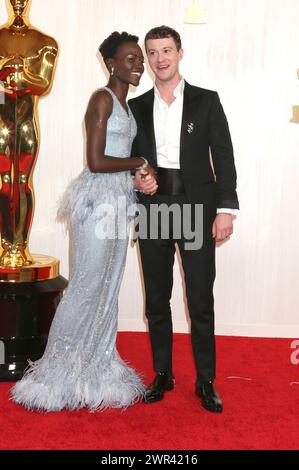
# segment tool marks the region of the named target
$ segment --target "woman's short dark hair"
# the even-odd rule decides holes
[[[126,32],[118,33],[120,32],[115,31],[106,38],[100,46],[99,50],[104,60],[115,57],[116,54],[120,45],[124,43],[131,42],[138,43],[139,38],[135,35],[131,35]]]
[[[163,25],[162,26],[156,27],[152,29],[146,34],[145,39],[145,46],[147,49],[146,44],[147,40],[152,39],[162,39],[171,37],[173,38],[176,45],[177,50],[179,51],[182,47],[181,38],[178,32],[173,29],[173,28]]]

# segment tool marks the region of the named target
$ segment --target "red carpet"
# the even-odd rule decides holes
[[[189,336],[176,333],[174,343],[174,370],[176,378],[175,390],[166,394],[163,402],[147,405],[141,403],[124,411],[118,410],[90,413],[85,410],[44,414],[26,411],[9,400],[9,390],[12,384],[0,382],[0,449],[83,449],[110,450],[141,449],[145,450],[174,449],[180,450],[199,449],[299,449],[299,366],[290,363],[291,339],[268,339],[225,337],[217,337],[218,371],[216,386],[224,401],[224,412],[216,416],[202,409],[194,393],[194,369]],[[143,333],[119,333],[118,346],[120,354],[138,370],[143,372],[146,383],[152,379],[151,358],[148,336]]]

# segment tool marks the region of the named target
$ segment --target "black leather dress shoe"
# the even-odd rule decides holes
[[[174,387],[174,378],[171,373],[165,372],[158,372],[154,380],[148,387],[142,400],[146,403],[151,403],[159,401],[163,399],[165,391],[171,391]]]
[[[200,384],[196,384],[196,391],[195,389],[196,394],[201,400],[202,406],[207,410],[211,412],[218,413],[222,412],[223,408],[222,401],[215,388],[212,382],[204,382]]]

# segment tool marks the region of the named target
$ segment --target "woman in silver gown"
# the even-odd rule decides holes
[[[126,102],[129,84],[137,86],[144,69],[142,52],[137,43],[138,37],[114,31],[99,47],[110,74],[109,84],[94,93],[90,99],[85,118],[87,141],[87,165],[76,179],[71,182],[63,196],[58,212],[58,217],[68,222],[71,230],[70,260],[71,270],[69,285],[57,309],[50,331],[46,349],[42,359],[30,364],[23,378],[12,388],[12,399],[28,409],[46,411],[57,411],[63,409],[78,409],[84,407],[95,410],[111,407],[123,408],[132,405],[142,396],[144,389],[141,379],[119,356],[116,347],[118,296],[125,265],[128,240],[127,230],[135,200],[131,170],[145,170],[152,179],[151,189],[155,189],[154,173],[143,157],[130,158],[131,146],[137,130],[135,120]],[[124,203],[132,208],[124,214]]]

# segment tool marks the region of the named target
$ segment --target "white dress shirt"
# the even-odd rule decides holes
[[[185,85],[183,77],[173,92],[175,99],[170,106],[162,99],[156,85],[154,88],[155,93],[154,104],[154,124],[157,155],[157,161],[158,167],[176,169],[180,169],[180,144],[181,128],[183,108],[183,97]]]

